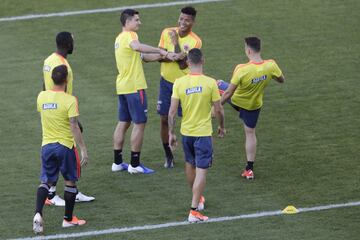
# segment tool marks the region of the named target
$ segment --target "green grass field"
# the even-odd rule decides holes
[[[355,0],[344,1],[306,0],[245,1],[234,0],[216,3],[194,4],[198,11],[197,23],[193,30],[202,38],[206,64],[205,70],[208,75],[229,81],[234,66],[247,60],[243,50],[243,38],[254,34],[260,36],[263,42],[263,58],[275,58],[287,78],[284,86],[272,82],[267,89],[257,130],[258,144],[257,161],[255,165],[256,180],[251,182],[241,179],[240,175],[245,163],[243,127],[236,113],[226,105],[226,125],[228,133],[225,139],[215,139],[215,161],[209,173],[205,195],[208,203],[205,213],[210,217],[230,216],[281,209],[290,204],[301,207],[360,201],[360,169],[359,158],[360,94],[357,70],[360,48],[359,18],[360,2]],[[168,171],[162,167],[164,157],[159,135],[159,118],[156,112],[159,78],[159,63],[144,64],[148,87],[149,118],[142,153],[142,162],[158,171],[152,176],[132,176],[126,173],[112,173],[110,169],[113,159],[112,136],[117,120],[117,100],[115,92],[116,69],[113,46],[115,38],[120,31],[119,12],[5,22],[0,22],[0,113],[0,214],[0,239],[34,236],[31,230],[40,166],[41,125],[36,110],[36,98],[41,88],[43,60],[55,50],[55,34],[63,29],[75,34],[75,51],[68,59],[74,71],[74,93],[79,97],[81,120],[85,129],[85,140],[88,146],[90,160],[78,185],[80,191],[96,197],[96,202],[75,205],[75,213],[89,221],[85,227],[71,229],[61,229],[63,209],[58,207],[45,207],[45,234],[69,233],[181,221],[186,219],[191,198],[191,193],[186,183],[183,171],[183,155],[180,147],[176,153],[176,168]],[[176,227],[156,230],[97,236],[88,239],[256,239],[360,239],[360,206],[299,214]],[[21,15],[113,7],[159,2],[159,0],[85,1],[0,0],[0,18]],[[162,29],[176,24],[181,5],[163,8],[140,9],[142,24],[139,35],[141,41],[156,46]],[[129,161],[130,153],[129,140],[124,148],[125,160]],[[62,179],[58,185],[58,192],[62,195]]]

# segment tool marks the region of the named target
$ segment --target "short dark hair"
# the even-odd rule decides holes
[[[52,72],[52,78],[55,85],[62,85],[66,81],[68,74],[67,66],[65,65],[60,65],[56,67],[55,67]]]
[[[133,9],[126,9],[121,12],[120,21],[123,27],[124,25],[125,27],[126,21],[127,20],[131,18],[135,15],[138,15],[139,13],[139,12]]]
[[[71,33],[69,32],[65,32],[65,31],[63,32],[59,32],[56,37],[56,43],[58,48],[63,49],[68,49],[70,44],[73,42],[73,38]]]
[[[189,51],[188,56],[187,56],[189,61],[194,64],[200,64],[203,58],[203,55],[200,49],[196,48],[194,48]]]
[[[196,9],[190,6],[186,6],[188,7],[185,7],[181,9],[181,13],[193,16],[193,18],[195,18],[197,13],[197,11],[195,10]]]
[[[253,50],[256,52],[260,52],[261,48],[261,40],[257,37],[246,37],[245,39],[245,43]]]

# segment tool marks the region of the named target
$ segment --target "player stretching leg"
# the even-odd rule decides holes
[[[236,65],[232,78],[229,84],[220,80],[218,83],[219,91],[223,92],[221,100],[222,105],[228,102],[239,112],[239,116],[243,121],[246,141],[245,142],[245,146],[247,161],[245,169],[242,173],[241,176],[247,179],[254,179],[254,173],[253,169],[255,160],[257,140],[256,138],[255,129],[262,105],[263,105],[263,96],[264,90],[268,83],[273,79],[280,83],[283,83],[285,79],[280,69],[274,60],[263,60],[260,53],[261,45],[260,39],[256,37],[247,37],[245,40],[245,52],[249,60],[248,63]]]

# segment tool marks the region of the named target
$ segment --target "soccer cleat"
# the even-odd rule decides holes
[[[195,223],[198,222],[207,221],[209,218],[206,216],[202,215],[199,211],[192,210],[191,209],[188,217],[188,221],[191,223]]]
[[[53,206],[51,205],[58,206],[65,206],[65,202],[60,196],[56,195],[51,199],[47,198],[45,202],[45,205]]]
[[[79,219],[75,216],[73,216],[71,221],[68,221],[64,219],[62,225],[63,228],[73,227],[76,226],[80,226],[86,224],[86,221],[81,219]]]
[[[148,168],[141,164],[140,165],[136,167],[132,167],[130,163],[128,166],[128,172],[131,174],[151,174],[155,172],[155,171],[149,168]]]
[[[205,206],[205,200],[204,196],[201,196],[199,202],[197,209],[200,211],[204,210]]]
[[[111,170],[114,172],[121,171],[126,171],[128,168],[128,164],[124,162],[120,164],[117,164],[113,163],[112,166]]]
[[[223,80],[220,79],[216,81],[219,91],[219,94],[222,96],[224,92],[225,92],[229,85],[228,83]]]
[[[244,170],[242,174],[240,175],[243,177],[249,180],[254,179],[254,172],[250,169],[248,170]]]
[[[43,220],[41,215],[39,214],[41,213],[36,213],[33,219],[33,230],[35,234],[42,234],[43,232]]]
[[[172,158],[166,158],[165,160],[164,167],[167,168],[173,168],[174,166],[174,159]]]
[[[95,200],[95,198],[91,196],[87,196],[80,192],[78,192],[76,196],[76,197],[75,201],[78,202],[89,202]]]

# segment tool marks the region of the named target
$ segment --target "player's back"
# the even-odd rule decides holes
[[[216,101],[220,99],[215,79],[209,77],[204,75],[198,75],[190,74],[176,80],[175,82],[173,91],[177,91],[174,96],[178,96],[181,103],[183,116],[181,126],[181,134],[188,136],[209,136],[212,134],[211,113],[212,102]]]
[[[52,70],[56,67],[60,65],[66,65],[68,73],[67,82],[66,92],[70,94],[73,94],[73,75],[72,70],[68,62],[64,57],[59,54],[55,52],[45,59],[43,69],[43,73],[45,90],[49,90],[53,89],[54,84],[51,76],[52,74]]]
[[[62,91],[46,90],[48,91],[43,91],[38,95],[37,104],[37,108],[40,113],[41,117],[42,128],[43,136],[43,141],[42,145],[45,145],[49,143],[54,143],[58,142],[63,145],[72,148],[74,143],[74,139],[70,127],[70,123],[69,118],[79,116],[78,109],[77,99],[73,96]]]
[[[240,64],[235,68],[233,76],[231,83],[238,85],[238,86],[232,98],[232,102],[236,105],[240,107],[244,108],[248,110],[253,110],[257,109],[261,107],[263,103],[262,98],[263,98],[264,90],[270,81],[274,76],[278,77],[281,75],[281,71],[274,60],[265,60],[259,63],[253,62],[249,62],[245,64]]]

